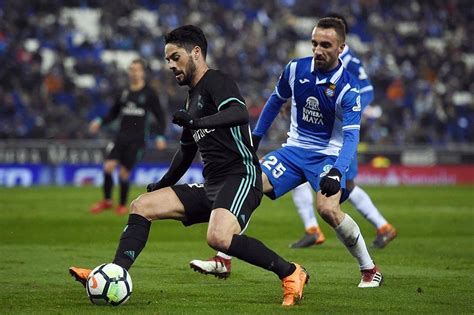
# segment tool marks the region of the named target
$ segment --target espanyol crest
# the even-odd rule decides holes
[[[332,84],[327,88],[326,88],[325,92],[326,96],[331,97],[333,97],[335,95],[335,91],[336,87],[334,84]]]

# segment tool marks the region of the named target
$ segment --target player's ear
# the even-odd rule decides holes
[[[195,46],[193,50],[193,54],[192,52],[193,58],[195,61],[198,60],[198,56],[200,51],[200,47],[199,46]]]
[[[339,47],[339,53],[340,55],[343,51],[345,47],[345,43],[342,43]]]

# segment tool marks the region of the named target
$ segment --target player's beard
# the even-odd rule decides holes
[[[324,60],[317,60],[314,56],[314,65],[316,69],[322,72],[328,72],[335,68],[337,65],[337,56],[336,58],[332,58],[328,57]]]
[[[184,76],[183,80],[177,82],[181,86],[187,85],[190,85],[195,74],[196,70],[196,66],[192,58],[190,58],[187,63],[183,75]]]

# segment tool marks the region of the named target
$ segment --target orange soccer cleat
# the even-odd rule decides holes
[[[282,279],[282,287],[284,291],[283,295],[283,299],[282,306],[291,306],[295,304],[303,298],[303,290],[305,285],[309,280],[309,275],[304,267],[303,267],[298,264],[294,263],[296,270],[290,275]]]
[[[299,240],[296,242],[292,244],[290,244],[290,248],[296,249],[310,247],[314,245],[320,245],[325,242],[326,239],[325,236],[318,225],[307,229],[304,236]]]
[[[90,269],[74,267],[73,266],[69,268],[69,272],[72,277],[77,281],[80,282],[85,288],[87,281],[87,279],[90,274],[92,270]]]
[[[397,231],[391,224],[387,223],[377,230],[377,234],[375,239],[372,244],[372,248],[382,249],[397,236]]]

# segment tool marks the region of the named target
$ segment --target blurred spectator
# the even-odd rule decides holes
[[[107,111],[111,104],[111,96],[127,84],[124,80],[128,54],[139,55],[148,60],[151,70],[149,76],[161,93],[160,98],[170,112],[183,105],[187,93],[176,87],[169,73],[161,70],[167,66],[163,59],[163,34],[181,24],[198,24],[209,36],[210,64],[217,68],[226,69],[237,81],[247,101],[253,126],[286,61],[296,55],[297,42],[308,42],[307,29],[315,25],[317,18],[329,12],[339,12],[347,17],[353,35],[349,39],[352,48],[362,57],[374,85],[376,97],[371,112],[377,114],[365,118],[360,139],[369,143],[443,145],[447,143],[474,143],[474,47],[469,35],[474,32],[474,11],[470,0],[398,1],[385,0],[333,1],[328,3],[300,0],[226,0],[132,1],[124,0],[108,1],[86,0],[58,1],[18,1],[0,1],[0,138],[50,138],[73,139],[89,137],[84,131],[90,119]],[[287,123],[283,121],[273,129],[269,138],[279,142],[286,136]],[[177,134],[170,123],[169,137],[174,138]]]

